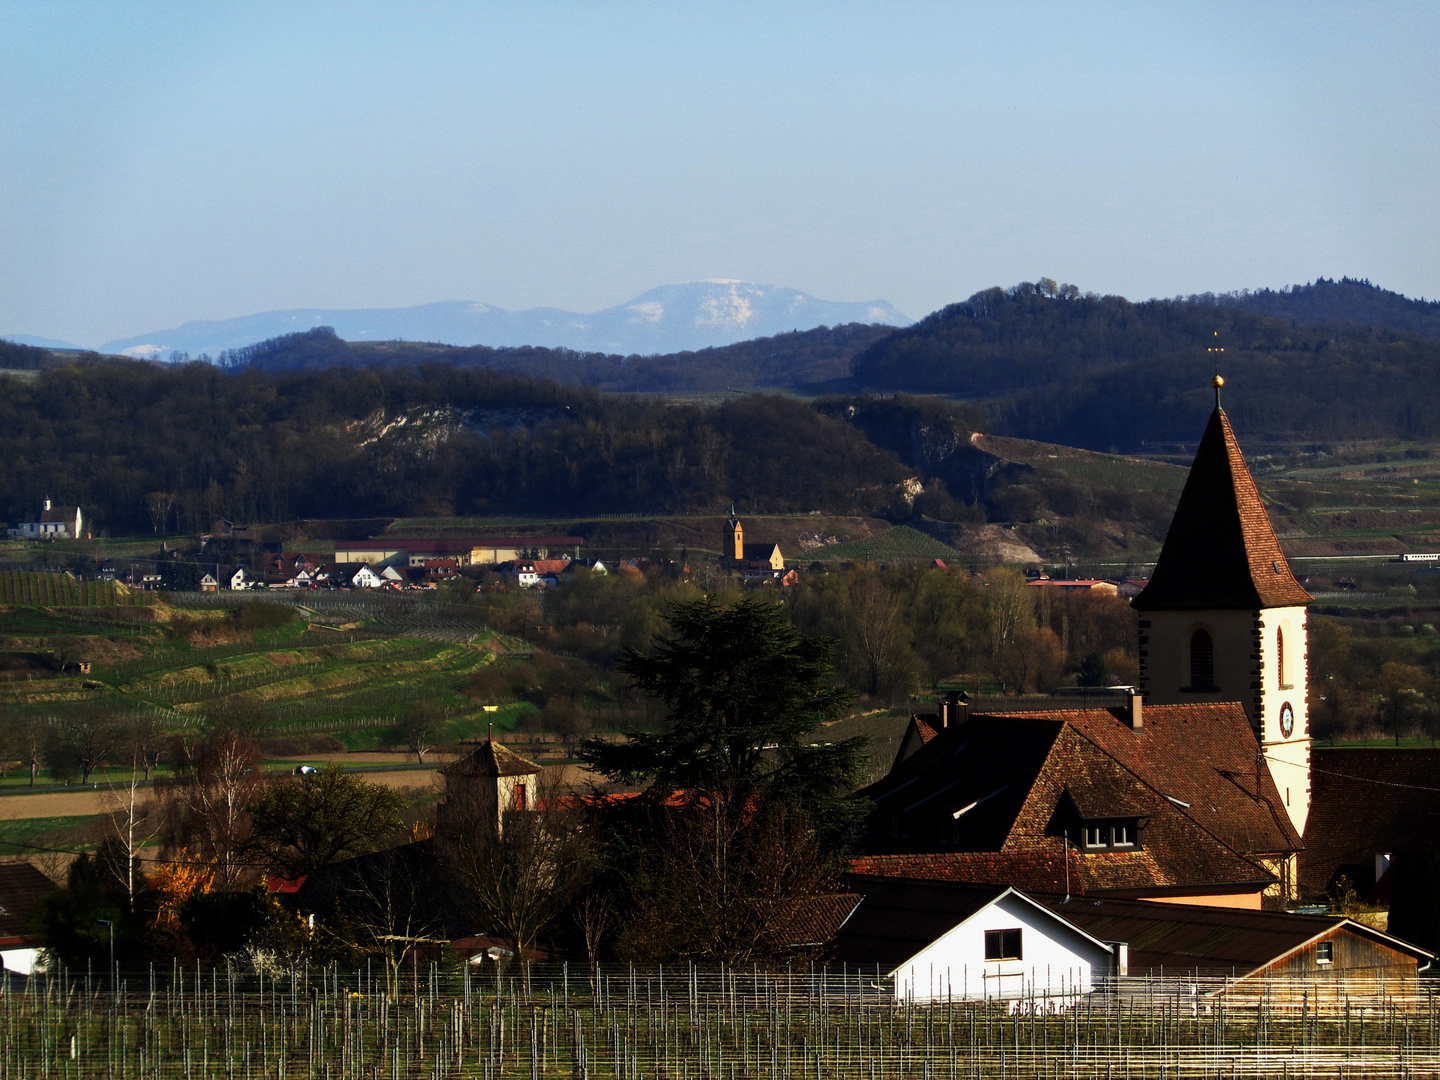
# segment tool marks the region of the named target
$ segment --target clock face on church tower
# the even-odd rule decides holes
[[[1292,735],[1294,728],[1294,712],[1290,702],[1285,702],[1281,708],[1279,718],[1280,731],[1283,738],[1288,738]]]

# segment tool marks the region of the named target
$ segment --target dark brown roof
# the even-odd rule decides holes
[[[58,887],[45,875],[29,863],[21,862],[0,863],[0,940],[23,938],[29,934],[29,919],[36,906],[46,897],[57,891]]]
[[[865,966],[878,965],[886,974],[1008,891],[1004,884],[969,885],[935,881],[918,881],[847,874],[846,885],[864,898],[841,927],[826,958],[831,962]]]
[[[1224,412],[1216,408],[1203,435],[1156,566],[1145,589],[1132,601],[1136,610],[1257,609],[1308,604],[1312,598],[1293,577]]]
[[[1078,928],[1101,940],[1126,942],[1129,946],[1128,972],[1132,976],[1191,973],[1215,976],[1253,974],[1313,939],[1336,934],[1356,934],[1422,960],[1432,958],[1427,951],[1353,922],[1320,916],[1129,899],[1072,897],[1067,904],[1060,896],[1036,897]]]
[[[441,772],[447,776],[470,776],[501,777],[531,775],[542,771],[541,766],[527,760],[490,738],[473,753],[445,767]]]
[[[1301,886],[1313,893],[1323,892],[1338,873],[1346,874],[1362,896],[1374,882],[1374,854],[1401,852],[1418,833],[1432,833],[1440,822],[1440,749],[1347,749],[1314,747],[1311,753],[1311,805],[1306,825],[1305,848],[1298,863]]]

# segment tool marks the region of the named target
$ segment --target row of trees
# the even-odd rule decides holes
[[[881,704],[897,704],[953,678],[1021,693],[1044,690],[1078,678],[1093,683],[1133,681],[1137,673],[1135,617],[1127,602],[1114,595],[1063,592],[1032,585],[1019,571],[1001,567],[973,576],[961,570],[911,565],[890,567],[862,564],[845,571],[806,574],[779,598],[793,622],[803,633],[835,639],[837,674],[850,691]],[[658,569],[647,573],[577,574],[564,587],[537,593],[507,591],[456,594],[456,602],[480,609],[486,622],[561,655],[494,669],[477,676],[467,691],[476,699],[499,696],[531,701],[543,711],[539,722],[563,731],[575,701],[604,702],[611,707],[642,708],[643,703],[610,687],[607,672],[626,648],[640,647],[662,629],[668,604],[709,595],[732,601],[744,594],[700,572],[684,576]]]

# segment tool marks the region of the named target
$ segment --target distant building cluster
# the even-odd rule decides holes
[[[50,499],[46,498],[39,513],[31,520],[22,521],[6,530],[8,537],[24,539],[78,539],[86,536],[84,514],[79,506],[55,507]]]

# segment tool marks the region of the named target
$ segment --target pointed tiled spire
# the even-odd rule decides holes
[[[1223,409],[1216,407],[1203,436],[1150,582],[1132,604],[1140,611],[1228,609],[1247,610],[1308,604],[1312,598],[1293,577]]]

